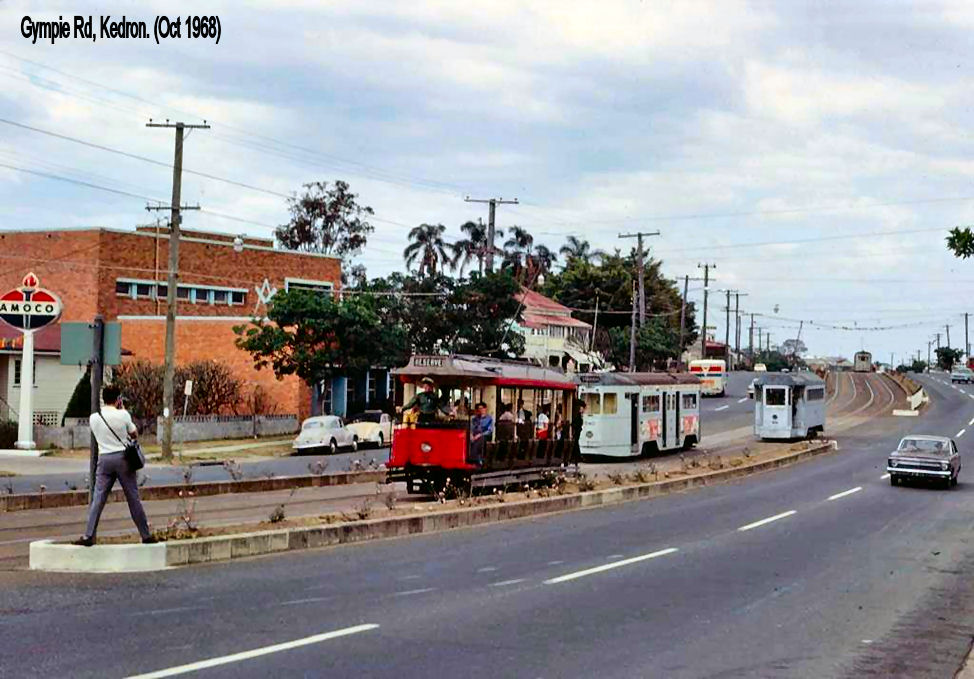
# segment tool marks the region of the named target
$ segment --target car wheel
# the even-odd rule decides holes
[[[338,447],[337,442],[335,439],[331,439],[330,443],[329,444],[329,453],[333,455],[338,453]]]
[[[352,452],[356,452],[358,449],[358,440],[357,436],[354,436],[352,441],[351,448]]]
[[[895,475],[890,474],[890,482],[891,486],[897,486],[899,482],[899,478]]]

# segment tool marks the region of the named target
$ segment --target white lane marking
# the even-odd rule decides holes
[[[968,426],[974,426],[974,418],[973,418],[969,421]]]
[[[828,501],[832,501],[853,494],[862,490],[862,487],[860,486],[833,495],[827,498]]]
[[[885,480],[889,478],[890,476],[890,474],[888,473],[883,475],[879,478],[882,480]]]
[[[430,592],[434,590],[434,588],[423,588],[419,589],[409,590],[395,593],[394,596],[407,596],[425,593]]]
[[[291,600],[283,602],[275,605],[280,606],[286,606],[303,604],[308,603],[312,603],[321,602],[329,600],[333,598],[331,595],[327,597],[315,597],[295,600]]]
[[[129,616],[134,617],[147,615],[168,614],[166,613],[184,612],[194,610],[204,610],[205,607],[195,606],[189,606],[187,607],[183,607],[164,609],[158,609],[143,611],[139,611],[128,614]]]
[[[489,567],[484,567],[477,569],[476,573],[483,573],[492,572],[497,570],[497,568],[492,566],[487,566]]]
[[[419,579],[422,577],[419,575],[405,575],[398,579],[404,580],[408,580]]]
[[[495,587],[501,587],[508,586],[524,582],[527,580],[523,578],[515,579],[508,580],[492,583],[488,586]]]
[[[974,399],[974,394],[968,394],[969,397],[973,399]]]
[[[314,644],[341,637],[372,630],[379,628],[379,624],[362,624],[304,638],[229,655],[138,675],[132,675],[126,679],[156,679],[194,672],[204,669],[250,659]]]
[[[552,561],[549,561],[547,565],[551,566],[564,564],[563,563],[565,562],[562,560],[556,560]]]
[[[610,559],[620,559],[624,558],[624,554],[614,554],[607,557],[605,558]]]
[[[751,399],[748,398],[746,397],[741,399],[740,399],[736,402],[739,403],[743,403]]]
[[[717,412],[725,410],[729,408],[728,404],[723,406],[719,407],[714,409],[714,412]]]
[[[747,531],[767,524],[790,516],[796,514],[796,510],[791,510],[786,512],[754,522],[738,528],[739,531]]]
[[[603,572],[677,552],[677,548],[668,548],[654,552],[591,568],[550,579],[544,581],[544,584],[557,584],[594,574]]]
[[[959,390],[961,393],[966,395],[968,393],[963,389],[959,389]]]
[[[966,431],[966,429],[961,429],[956,435],[957,439],[958,438],[964,435]]]

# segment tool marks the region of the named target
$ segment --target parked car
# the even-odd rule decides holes
[[[349,448],[355,452],[358,447],[358,440],[354,432],[347,428],[341,418],[337,416],[317,416],[306,419],[303,423],[301,430],[293,443],[293,449],[297,452],[320,449],[327,449],[329,453],[335,454],[341,448]]]
[[[974,371],[965,367],[956,367],[951,372],[951,382],[954,383],[961,382],[966,383],[970,383],[974,382]]]
[[[954,441],[946,437],[925,435],[911,435],[903,438],[895,451],[889,455],[887,466],[891,485],[895,486],[907,479],[915,478],[939,481],[946,489],[956,485],[961,465],[960,455]]]
[[[360,444],[369,443],[381,447],[391,442],[392,434],[392,420],[389,415],[379,410],[370,410],[353,417],[347,427],[356,437]]]
[[[753,371],[756,372],[767,372],[767,368],[765,364],[761,363],[755,363]]]

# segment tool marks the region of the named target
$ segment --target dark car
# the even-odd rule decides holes
[[[956,485],[961,465],[960,455],[953,440],[943,436],[911,435],[902,439],[898,447],[888,458],[887,471],[890,476],[890,483],[895,486],[908,479],[924,479],[936,481],[946,488]]]

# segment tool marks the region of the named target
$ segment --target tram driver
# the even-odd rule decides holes
[[[425,377],[420,380],[421,388],[409,402],[403,406],[402,410],[408,411],[417,405],[419,409],[418,422],[422,424],[436,422],[438,415],[448,417],[451,415],[449,405],[437,392],[435,383],[431,377]]]

